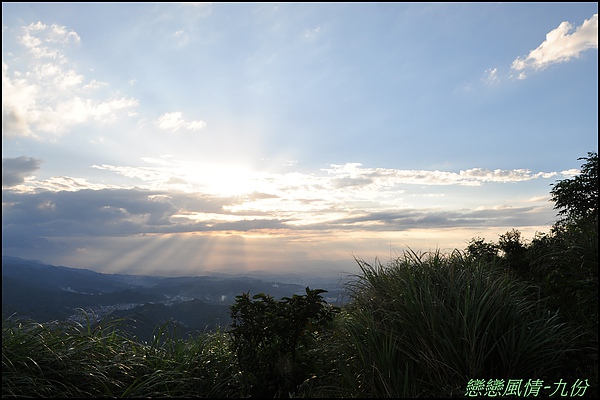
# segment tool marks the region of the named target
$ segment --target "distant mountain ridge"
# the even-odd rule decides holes
[[[2,275],[20,279],[25,279],[33,286],[43,288],[50,286],[70,287],[75,291],[79,292],[102,293],[112,292],[132,286],[128,281],[131,275],[109,274],[98,273],[90,270],[50,265],[34,260],[27,260],[15,257],[7,256],[2,256]],[[152,285],[158,281],[156,277],[144,276],[136,277],[141,283],[133,286],[143,286],[144,283]]]
[[[225,327],[230,321],[229,307],[235,300],[235,296],[247,292],[251,294],[266,293],[277,299],[305,293],[305,287],[298,284],[275,282],[246,277],[217,277],[211,276],[189,277],[170,277],[105,274],[83,269],[55,266],[38,261],[2,255],[2,308],[3,318],[26,318],[41,322],[60,320],[72,320],[84,322],[82,310],[98,319],[124,318],[132,320],[131,333],[144,340],[151,340],[153,329],[168,320],[176,321],[179,332],[189,334]]]

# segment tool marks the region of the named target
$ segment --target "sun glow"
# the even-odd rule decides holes
[[[236,196],[263,190],[265,186],[263,179],[263,175],[244,166],[232,165],[218,165],[191,165],[181,169],[181,177],[195,189],[200,189],[204,192],[209,194],[223,196]]]

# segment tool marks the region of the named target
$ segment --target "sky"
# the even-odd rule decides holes
[[[549,229],[557,218],[549,195],[554,182],[575,177],[584,161],[579,159],[598,149],[598,3],[52,3],[2,2],[2,254],[100,272],[173,276],[272,272],[334,277],[358,272],[356,259],[383,262],[409,252],[464,250],[473,237],[495,242],[505,233],[516,228],[526,241]]]

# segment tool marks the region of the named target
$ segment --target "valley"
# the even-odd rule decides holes
[[[251,294],[266,293],[277,299],[305,293],[305,285],[291,282],[294,277],[266,276],[261,279],[250,276],[205,276],[171,277],[105,274],[83,269],[49,265],[42,262],[2,256],[2,318],[27,319],[42,323],[54,321],[70,321],[84,324],[91,322],[95,324],[110,321],[121,321],[122,329],[142,340],[152,340],[156,328],[168,321],[183,336],[226,328],[230,321],[229,306],[235,302],[236,296],[246,292]],[[317,281],[309,287],[327,290],[324,297],[328,303],[343,304],[342,288],[334,281]]]

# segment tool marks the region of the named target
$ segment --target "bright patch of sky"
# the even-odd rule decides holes
[[[386,258],[410,248],[417,251],[464,249],[472,237],[494,240],[514,228],[530,239],[538,232],[547,232],[557,216],[549,197],[552,183],[576,175],[587,153],[598,149],[598,3],[6,3],[2,3],[2,201],[2,254],[109,272],[197,275],[209,272],[249,272],[259,270],[325,275],[356,271],[355,259]]]

